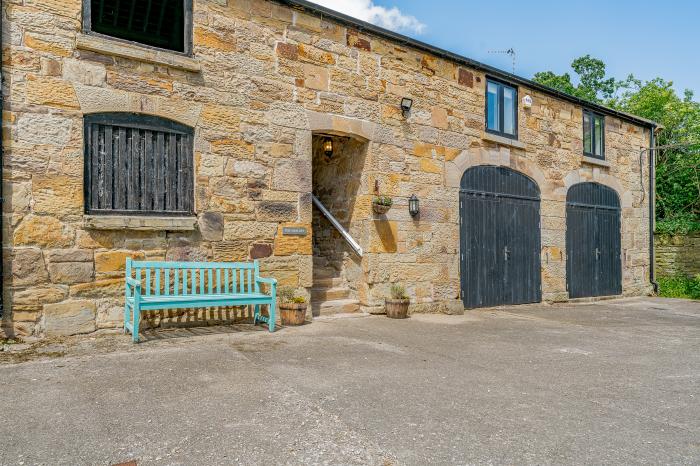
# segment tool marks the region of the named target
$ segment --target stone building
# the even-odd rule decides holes
[[[223,261],[260,260],[262,273],[312,296],[314,314],[358,310],[379,312],[392,282],[405,284],[414,312],[454,312],[481,305],[570,299],[567,283],[611,283],[578,294],[643,294],[649,291],[649,173],[639,160],[640,149],[648,147],[654,123],[572,98],[529,81],[298,0],[201,0],[118,2],[110,0],[3,0],[3,179],[4,331],[10,335],[83,333],[122,325],[124,258]],[[593,249],[567,252],[567,221],[587,202],[566,201],[573,187],[583,187],[581,197],[613,214],[598,219],[595,209],[577,214],[580,224],[568,234],[582,231]],[[145,325],[229,320],[239,314],[212,310],[193,313],[161,313]],[[314,195],[360,246],[356,252],[313,203]],[[376,195],[392,197],[394,206],[384,215],[372,211]],[[410,214],[407,201],[414,194],[420,203],[417,215]],[[570,249],[584,243],[569,238]]]

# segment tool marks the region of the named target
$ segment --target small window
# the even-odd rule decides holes
[[[584,155],[600,159],[605,159],[605,127],[604,116],[584,109],[583,114],[583,129]]]
[[[517,89],[502,83],[491,80],[487,80],[486,101],[486,127],[488,132],[512,138],[517,138]]]
[[[193,129],[172,121],[152,116],[126,113],[87,114],[84,119],[85,149],[85,191],[86,213],[96,215],[104,214],[115,215],[194,215],[193,156]]]
[[[191,24],[192,0],[84,0],[84,29],[88,32],[93,32],[158,48],[189,54],[191,46]]]

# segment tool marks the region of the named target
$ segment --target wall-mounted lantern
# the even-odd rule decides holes
[[[333,140],[330,138],[326,138],[323,144],[323,148],[325,156],[330,159],[332,157],[334,149],[333,144]]]
[[[414,217],[418,215],[420,211],[419,204],[419,200],[416,196],[415,194],[410,197],[410,198],[408,202],[409,208],[409,212],[412,217]]]
[[[410,112],[413,104],[413,100],[411,98],[405,97],[403,97],[401,103],[401,107],[403,115],[407,119],[410,114]]]

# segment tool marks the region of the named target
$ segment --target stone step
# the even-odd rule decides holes
[[[319,302],[311,302],[312,312],[314,316],[327,315],[345,313],[354,313],[359,311],[359,301],[352,299],[340,299],[336,300],[332,300]]]
[[[313,288],[335,288],[341,286],[344,282],[343,278],[337,277],[327,277],[323,278],[314,276],[313,283]]]
[[[327,278],[336,278],[340,276],[340,272],[332,267],[314,267],[313,273],[314,281],[318,279]]]
[[[350,290],[346,287],[340,287],[324,288],[319,287],[317,288],[315,287],[311,289],[311,302],[320,302],[330,300],[347,299],[350,295]]]

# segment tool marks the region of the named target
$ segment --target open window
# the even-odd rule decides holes
[[[150,215],[189,216],[194,214],[194,197],[193,128],[166,119],[148,115],[128,113],[87,114],[84,118],[85,186],[86,213],[93,215]]]
[[[84,0],[84,30],[88,33],[94,33],[158,48],[186,54],[191,54],[192,32],[192,0]]]

